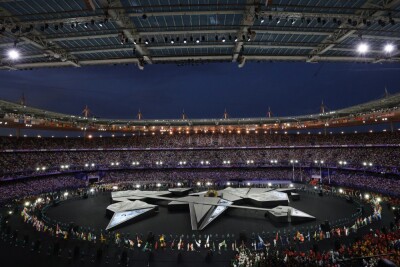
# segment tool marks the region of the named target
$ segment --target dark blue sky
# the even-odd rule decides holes
[[[383,96],[385,85],[391,93],[400,92],[400,64],[385,64],[381,65],[340,63],[309,64],[305,63],[246,63],[245,68],[239,69],[235,63],[216,63],[196,66],[178,67],[174,65],[147,65],[143,71],[138,70],[136,66],[109,66],[76,68],[43,69],[28,71],[0,71],[0,99],[17,101],[24,91],[28,105],[55,111],[79,115],[87,103],[95,116],[113,118],[134,118],[140,108],[145,118],[179,118],[183,108],[189,118],[201,118],[222,117],[225,106],[231,117],[250,117],[265,116],[269,105],[275,116],[296,115],[318,112],[322,98],[327,106],[331,110],[372,100]]]

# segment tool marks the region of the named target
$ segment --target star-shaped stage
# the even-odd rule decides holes
[[[270,219],[279,222],[294,222],[312,220],[316,219],[313,216],[289,206],[289,195],[295,192],[294,188],[275,189],[269,188],[235,188],[227,187],[224,190],[214,191],[211,197],[208,191],[190,194],[192,188],[174,188],[167,191],[146,191],[136,190],[118,191],[112,192],[111,196],[114,203],[107,207],[107,214],[112,216],[106,230],[112,230],[121,225],[140,220],[155,214],[158,210],[158,205],[150,204],[146,202],[168,201],[168,209],[171,210],[189,207],[192,230],[202,230],[208,225],[222,214],[229,208],[234,208],[265,211]]]

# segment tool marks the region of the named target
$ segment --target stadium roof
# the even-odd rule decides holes
[[[317,114],[313,114],[297,116],[279,117],[237,118],[193,119],[184,118],[180,119],[155,119],[151,120],[135,119],[114,119],[94,118],[86,117],[82,115],[77,116],[48,111],[6,101],[0,100],[0,127],[30,128],[47,129],[74,130],[89,129],[95,131],[131,131],[152,129],[165,130],[181,127],[185,129],[204,129],[203,127],[214,129],[226,129],[230,127],[233,129],[256,129],[260,128],[269,129],[288,129],[311,128],[320,128],[346,126],[365,124],[396,122],[400,120],[400,93],[392,95],[389,95],[381,99],[334,111],[324,112]]]
[[[400,39],[400,0],[211,0],[204,1],[192,0],[29,0],[0,0],[0,69],[28,69],[40,67],[62,67],[67,66],[80,67],[88,65],[113,64],[136,64],[142,69],[146,64],[167,63],[175,63],[181,65],[218,61],[237,62],[241,67],[247,61],[360,62],[375,63],[389,61],[399,61],[398,43]],[[20,54],[19,60],[11,60],[6,53],[14,47]],[[369,51],[362,54],[356,51],[360,42],[368,43]],[[392,48],[384,52],[384,45],[392,44]]]

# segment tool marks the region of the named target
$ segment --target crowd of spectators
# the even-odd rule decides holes
[[[400,132],[359,133],[333,134],[328,133],[310,134],[305,133],[297,134],[287,134],[264,131],[252,131],[248,132],[244,131],[238,134],[236,131],[212,132],[205,133],[201,132],[195,133],[191,132],[188,134],[184,130],[170,134],[168,131],[162,134],[159,132],[150,132],[125,134],[127,136],[105,137],[98,137],[75,138],[27,137],[0,137],[0,150],[13,149],[79,149],[86,148],[90,149],[105,148],[174,148],[203,147],[243,147],[287,146],[342,145],[393,144],[400,144]]]
[[[45,178],[31,179],[26,179],[20,180],[16,182],[6,183],[2,183],[0,186],[0,202],[7,200],[17,199],[28,196],[35,195],[48,192],[55,192],[60,190],[77,188],[85,186],[87,182],[80,180],[76,179],[72,176],[65,175],[61,176],[53,176]]]
[[[134,185],[139,184],[142,188],[151,187],[155,188],[159,183],[164,187],[173,187],[180,186],[191,187],[204,186],[208,184],[218,186],[227,186],[229,181],[230,185],[241,186],[266,186],[270,182],[302,182],[309,183],[312,179],[311,173],[306,170],[296,172],[293,181],[293,171],[289,168],[240,169],[147,169],[123,171],[111,171],[106,173],[100,177],[98,172],[90,172],[87,176],[98,177],[101,184],[129,184]],[[47,177],[38,178],[22,179],[16,181],[2,182],[0,188],[0,201],[39,193],[86,186],[88,182],[74,174],[67,175],[51,175]],[[390,178],[380,175],[366,174],[365,176],[347,171],[335,171],[330,174],[329,178],[324,176],[322,180],[323,184],[341,187],[347,187],[369,192],[378,192],[389,195],[396,196],[400,196],[400,180]]]
[[[397,267],[400,263],[400,233],[399,224],[395,224],[393,229],[387,230],[384,232],[378,229],[367,234],[363,235],[361,239],[357,240],[349,245],[337,243],[338,245],[333,249],[325,251],[320,251],[313,249],[306,251],[301,251],[291,248],[281,251],[271,246],[259,251],[249,249],[245,247],[241,247],[231,266],[238,267],[267,266],[331,266],[335,267],[344,266],[389,266],[387,260],[392,261]]]
[[[349,167],[374,169],[384,167],[383,172],[397,172],[400,165],[400,147],[361,147],[357,148],[345,147],[337,147],[335,148],[267,148],[251,149],[247,148],[195,150],[190,149],[178,150],[152,150],[128,151],[124,150],[84,151],[66,151],[50,152],[46,151],[28,152],[0,152],[0,177],[11,176],[15,173],[24,172],[30,172],[54,169],[58,170],[64,166],[68,166],[68,169],[91,167],[111,168],[124,166],[144,168],[149,167],[196,167],[207,166],[211,167],[246,166],[292,166],[291,160],[297,160],[293,163],[297,166]],[[347,165],[338,165],[344,161]]]

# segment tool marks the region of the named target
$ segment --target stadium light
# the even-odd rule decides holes
[[[393,44],[386,44],[384,47],[384,51],[385,53],[389,53],[393,52],[395,48]]]
[[[357,50],[360,54],[364,54],[368,52],[369,51],[369,47],[367,43],[360,43],[357,48]]]
[[[14,49],[12,49],[8,51],[8,55],[9,59],[14,60],[16,60],[20,58],[20,54],[18,50]]]

